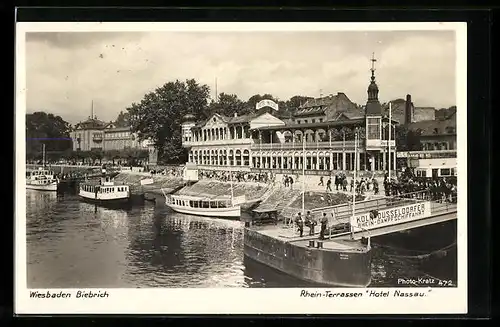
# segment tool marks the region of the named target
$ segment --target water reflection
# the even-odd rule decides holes
[[[150,230],[136,226],[136,231],[130,243],[129,259],[130,263],[129,271],[131,275],[141,275],[143,286],[196,287],[237,286],[243,282],[242,249],[242,230],[240,222],[196,217],[174,213],[166,209],[156,211],[153,220],[149,222]]]

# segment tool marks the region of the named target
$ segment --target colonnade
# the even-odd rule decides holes
[[[303,169],[305,160],[305,170],[345,170],[350,171],[354,170],[355,157],[353,151],[334,152],[330,151],[306,151],[305,156],[302,151],[256,151],[252,153],[249,149],[216,149],[192,150],[189,154],[189,162],[199,165],[226,166],[237,166],[266,169],[292,169],[299,170]],[[376,152],[369,154],[363,151],[358,151],[357,156],[357,170],[380,171],[388,169],[389,162],[391,163],[392,169],[396,169],[396,156],[394,152],[391,153],[391,161],[387,152]]]
[[[192,129],[192,142],[201,142],[218,140],[222,140],[241,139],[250,138],[249,125],[245,124],[239,125],[233,125],[225,127],[206,127],[199,129]]]

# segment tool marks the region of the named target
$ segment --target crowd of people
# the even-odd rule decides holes
[[[252,182],[269,183],[274,181],[275,175],[269,172],[267,173],[259,173],[237,172],[220,171],[206,170],[199,170],[198,175],[199,179],[212,179],[224,182],[228,182],[232,180],[234,182]]]
[[[182,177],[183,175],[183,167],[172,166],[174,167],[169,167],[162,169],[150,170],[151,175],[160,175],[174,177]]]
[[[386,176],[384,180],[384,188],[386,197],[387,196],[419,197],[434,201],[449,202],[456,203],[457,199],[457,184],[456,177],[441,177],[432,179],[420,178],[412,176],[400,178],[401,179],[390,179]]]

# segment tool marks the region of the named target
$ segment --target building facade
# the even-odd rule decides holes
[[[197,165],[199,169],[222,170],[233,170],[253,172],[268,172],[290,174],[330,174],[335,171],[351,171],[355,169],[376,172],[386,171],[391,163],[391,170],[396,168],[395,120],[390,121],[382,112],[382,107],[378,99],[378,87],[375,81],[374,67],[368,89],[368,100],[364,109],[354,104],[342,93],[332,96],[308,101],[297,109],[291,120],[283,120],[276,117],[274,109],[270,107],[263,108],[250,115],[229,117],[217,114],[200,123],[196,124],[192,115],[187,115],[182,125],[183,139],[183,146],[189,149],[189,162]],[[388,130],[391,122],[392,128],[390,141]],[[359,136],[355,145],[355,133]]]
[[[454,111],[447,116],[441,119],[426,120],[409,124],[407,128],[418,133],[420,141],[421,149],[424,150],[457,150],[456,111]]]
[[[113,122],[106,123],[98,119],[96,115],[94,118],[89,117],[86,121],[76,124],[70,134],[73,142],[73,151],[85,151],[98,150],[102,151],[119,150],[130,148],[141,148],[144,146],[138,140],[135,134],[131,132],[130,127],[117,127]]]

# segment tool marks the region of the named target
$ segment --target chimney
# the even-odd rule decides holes
[[[412,122],[412,108],[411,95],[409,94],[408,93],[406,97],[405,110],[405,124],[408,124]]]

